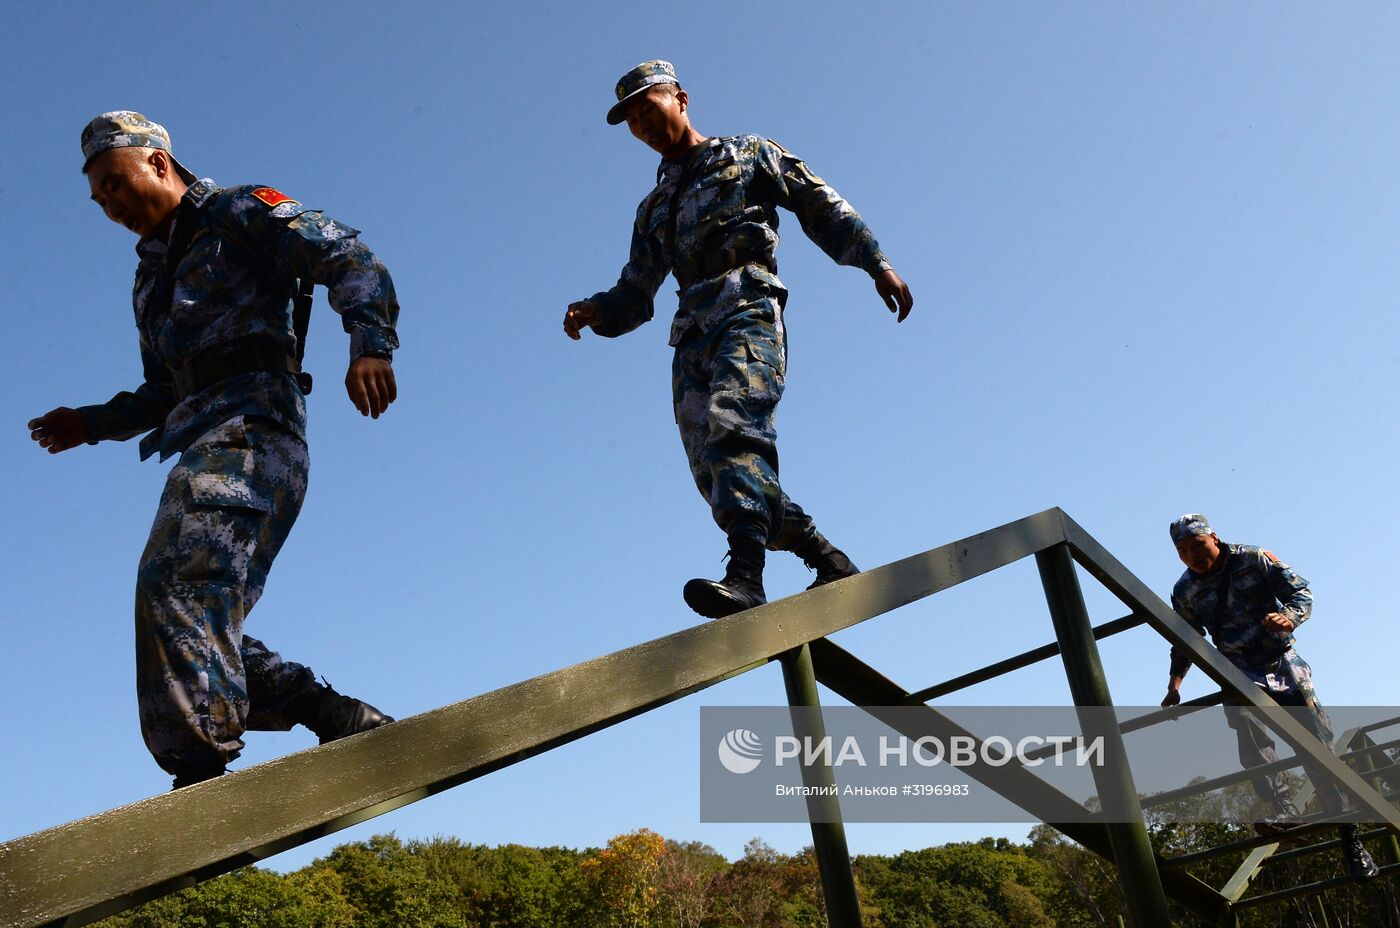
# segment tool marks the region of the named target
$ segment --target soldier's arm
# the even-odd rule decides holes
[[[1270,552],[1261,549],[1259,553],[1260,564],[1268,580],[1272,594],[1281,606],[1279,612],[1290,621],[1293,629],[1307,620],[1311,615],[1313,599],[1306,580]]]
[[[872,232],[857,211],[828,184],[812,172],[804,162],[773,141],[768,140],[761,143],[756,163],[757,181],[775,191],[775,203],[795,213],[805,234],[838,264],[862,268],[875,282],[877,293],[901,323],[913,307],[913,297],[908,287],[895,271],[881,250]]]
[[[1169,679],[1178,687],[1192,664],[1192,660],[1190,652],[1173,644],[1170,652]],[[1174,591],[1171,598],[1171,605],[1174,611],[1202,636],[1207,633],[1203,623],[1194,616],[1193,612],[1184,606]],[[1169,689],[1175,688],[1169,682]]]
[[[587,324],[598,336],[617,337],[635,329],[654,318],[654,296],[671,268],[661,246],[646,231],[650,213],[650,197],[639,209],[633,229],[628,260],[616,285],[571,306],[565,320],[565,330],[576,338],[579,327]],[[576,311],[576,307],[588,306],[592,309]]]
[[[141,351],[144,382],[133,391],[121,391],[105,403],[82,406],[76,410],[81,416],[85,434],[84,441],[91,444],[104,440],[126,440],[161,426],[177,402],[171,375],[157,355],[143,340]]]
[[[327,287],[329,304],[340,315],[343,327],[350,336],[350,365],[345,382],[349,397],[362,414],[377,418],[398,396],[391,364],[393,350],[400,346],[396,331],[399,309],[392,280],[382,261],[358,238],[359,231],[274,191],[263,199],[248,190],[236,191],[228,210],[231,223],[254,247],[292,275]]]
[[[1185,676],[1191,665],[1190,653],[1173,644],[1170,655],[1169,678],[1166,694],[1160,704],[1164,708],[1177,705],[1181,702],[1180,689]],[[1204,635],[1204,628],[1187,614],[1180,604],[1174,592],[1172,596],[1171,604],[1174,610]]]
[[[84,443],[93,444],[105,440],[126,440],[159,427],[177,402],[169,373],[155,354],[143,343],[141,351],[144,382],[133,391],[122,391],[105,403],[88,405],[76,408],[60,407],[30,421],[31,438],[51,453],[57,453]]]

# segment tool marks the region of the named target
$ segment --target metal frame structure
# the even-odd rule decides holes
[[[1262,709],[1273,702],[1060,509],[1051,509],[823,587],[214,780],[0,844],[0,927],[78,926],[267,857],[537,755],[776,660],[781,664],[790,705],[818,707],[817,682],[880,718],[882,707],[923,706],[924,712],[885,719],[910,737],[969,735],[926,701],[1060,654],[1077,707],[1113,705],[1095,640],[1145,624],[1185,651],[1222,692],[1186,705],[1199,707],[1227,700]],[[907,691],[828,639],[829,635],[1033,555],[1036,559],[1057,641],[923,690]],[[1274,900],[1266,897],[1241,898],[1262,863],[1286,857],[1262,842],[1228,849],[1252,852],[1233,880],[1219,891],[1186,872],[1187,859],[1165,860],[1152,853],[1120,732],[1163,721],[1167,712],[1091,733],[1104,738],[1110,763],[1095,770],[1096,787],[1114,822],[1081,823],[1083,807],[1018,763],[964,768],[983,785],[1014,796],[1023,809],[1117,865],[1135,928],[1169,926],[1168,897],[1215,924],[1232,925],[1236,910]],[[1295,751],[1294,765],[1306,759],[1338,780],[1382,828],[1369,835],[1400,835],[1400,814],[1368,781],[1378,779],[1374,763],[1359,774],[1282,713],[1265,713],[1265,723]],[[832,928],[859,928],[861,919],[840,815],[813,815],[814,844]],[[1128,616],[1091,628],[1075,563],[1129,607]],[[814,785],[833,782],[829,768],[807,771]],[[1097,714],[1082,713],[1084,725],[1097,725]],[[1359,742],[1365,758],[1377,748]]]

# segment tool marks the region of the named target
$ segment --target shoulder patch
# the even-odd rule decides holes
[[[1269,560],[1274,563],[1279,563],[1279,559],[1270,551],[1261,549],[1261,553]]]
[[[252,191],[251,195],[263,202],[270,207],[275,207],[281,204],[291,202],[289,203],[299,204],[299,202],[275,189],[268,187],[261,187]]]

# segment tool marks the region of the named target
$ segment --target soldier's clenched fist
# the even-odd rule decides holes
[[[572,340],[579,340],[581,336],[581,330],[593,322],[596,314],[596,306],[591,302],[586,300],[570,304],[566,312],[563,323],[565,332]]]
[[[31,438],[52,454],[67,450],[87,441],[86,430],[82,416],[77,410],[67,407],[59,407],[28,422],[27,426],[31,431]]]

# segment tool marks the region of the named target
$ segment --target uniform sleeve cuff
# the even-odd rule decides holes
[[[892,264],[881,255],[877,255],[876,259],[871,263],[867,269],[868,274],[873,278],[878,276],[888,270],[892,270]]]
[[[99,443],[104,433],[101,419],[102,407],[90,405],[80,407],[76,409],[82,419],[86,444],[95,445]]]
[[[370,326],[356,325],[350,329],[350,356],[352,360],[362,357],[376,357],[391,361],[393,351],[400,346],[396,333],[392,328],[385,326]]]

